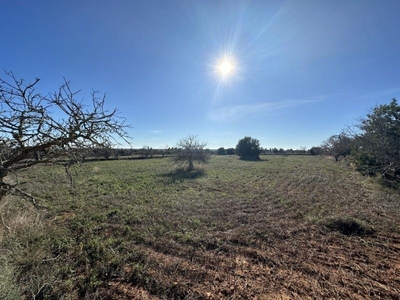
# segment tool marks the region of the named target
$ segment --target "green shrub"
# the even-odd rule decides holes
[[[356,165],[356,170],[363,174],[364,175],[369,175],[374,176],[379,170],[378,162],[374,156],[365,152],[357,151],[353,151],[352,154],[354,161]]]
[[[235,155],[236,153],[235,154],[235,149],[233,148],[229,148],[226,150],[226,154],[229,155]]]
[[[226,155],[227,153],[225,149],[223,148],[225,147],[220,147],[217,151],[217,155]]]
[[[313,155],[319,155],[323,154],[323,149],[320,147],[312,147],[310,150],[310,154]]]
[[[239,140],[239,141],[236,147],[236,153],[241,159],[250,160],[259,160],[260,158],[259,156],[261,151],[260,147],[260,143],[257,139],[249,137],[244,137],[243,139]]]
[[[360,131],[358,138],[360,145],[357,150],[356,157],[356,162],[358,170],[365,174],[376,173],[380,173],[384,175],[389,174],[393,176],[400,175],[400,106],[394,98],[391,103],[383,105],[376,106],[366,117],[362,118],[360,124],[357,126]]]

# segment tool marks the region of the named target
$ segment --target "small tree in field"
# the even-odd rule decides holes
[[[146,158],[150,156],[151,158],[153,155],[153,148],[150,147],[146,145],[144,146],[140,149],[141,154],[145,156]]]
[[[27,83],[23,80],[17,79],[11,72],[7,72],[8,79],[0,79],[0,199],[8,193],[18,192],[27,195],[17,187],[17,183],[5,180],[7,176],[21,169],[40,163],[60,163],[64,165],[68,174],[68,169],[73,163],[78,162],[84,157],[86,152],[94,148],[107,148],[115,141],[115,137],[119,137],[126,141],[128,137],[125,129],[130,126],[124,124],[125,119],[117,117],[117,110],[108,111],[104,108],[105,96],[99,97],[97,92],[93,91],[91,95],[91,106],[87,107],[76,99],[77,92],[71,91],[69,82],[65,81],[58,90],[48,95],[43,95],[35,91],[35,87],[39,83],[39,79],[34,80],[33,83]]]
[[[223,148],[225,147],[221,147],[217,149],[217,155],[226,155],[227,153],[225,149]]]
[[[320,155],[324,153],[324,151],[322,147],[312,147],[310,150],[310,154],[313,155]]]
[[[323,143],[322,147],[325,153],[331,155],[335,157],[335,161],[339,161],[341,157],[345,157],[351,154],[352,149],[354,145],[354,139],[347,134],[346,132],[343,132],[338,135],[334,135],[332,136],[327,140]]]
[[[239,140],[239,141],[236,147],[236,153],[241,159],[250,160],[259,160],[260,158],[259,156],[261,151],[260,147],[260,143],[257,139],[249,137],[244,137],[243,139]]]
[[[194,169],[194,163],[203,164],[208,162],[209,158],[209,154],[205,151],[206,143],[197,141],[197,136],[191,135],[178,141],[176,145],[177,149],[174,152],[172,158],[175,163],[182,165],[188,165],[187,170],[190,171]]]
[[[229,155],[235,155],[235,149],[233,148],[229,148],[226,150],[226,154]]]

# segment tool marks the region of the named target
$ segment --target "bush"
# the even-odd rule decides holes
[[[310,150],[310,154],[313,155],[319,155],[323,154],[323,149],[320,147],[312,147]]]
[[[356,170],[360,172],[361,174],[366,175],[374,176],[378,172],[379,172],[380,167],[376,159],[373,155],[357,150],[352,153],[353,158],[356,163]]]
[[[361,132],[358,137],[360,146],[353,151],[354,156],[357,167],[363,174],[371,174],[380,173],[384,175],[388,175],[395,176],[400,175],[400,107],[394,98],[390,104],[377,106],[365,117],[361,121],[357,127]]]
[[[259,160],[260,158],[259,156],[261,151],[260,147],[260,143],[259,140],[249,137],[244,137],[243,139],[239,140],[239,141],[236,147],[236,153],[241,159],[250,160]]]
[[[236,153],[234,148],[229,148],[226,150],[226,154],[229,155],[235,155]]]
[[[225,149],[223,148],[225,147],[220,147],[217,151],[217,155],[226,155],[227,153]]]

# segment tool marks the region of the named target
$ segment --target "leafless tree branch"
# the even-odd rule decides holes
[[[179,140],[176,146],[177,148],[173,154],[172,159],[176,164],[183,165],[188,164],[188,171],[192,170],[194,166],[194,163],[202,164],[207,163],[209,159],[209,155],[206,153],[205,148],[207,143],[197,141],[197,136],[193,135],[190,135],[185,138]]]
[[[116,109],[109,111],[105,109],[105,95],[100,96],[99,91],[91,91],[91,106],[85,106],[82,102],[75,100],[79,91],[75,92],[71,89],[70,82],[65,80],[58,90],[46,96],[36,92],[35,88],[41,79],[37,78],[30,84],[21,79],[17,79],[12,72],[6,72],[7,80],[0,77],[0,186],[1,190],[0,198],[10,190],[8,185],[4,180],[6,176],[12,172],[43,162],[50,163],[60,162],[68,165],[81,160],[85,151],[93,147],[109,147],[123,140],[129,144],[129,137],[126,131],[130,126],[125,123],[125,119],[120,117]]]

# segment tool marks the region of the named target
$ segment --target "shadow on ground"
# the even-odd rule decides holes
[[[361,221],[354,218],[348,217],[341,217],[343,218],[333,219],[328,222],[327,221],[326,227],[331,230],[340,232],[341,233],[348,236],[352,235],[361,236],[373,235],[376,231],[370,226]]]
[[[239,160],[251,162],[254,162],[267,161],[267,159],[265,159],[258,157],[253,157],[243,156],[245,157],[240,157]]]
[[[400,177],[398,176],[395,177],[393,176],[389,177],[382,177],[378,179],[378,182],[382,185],[389,188],[396,190],[400,190]]]
[[[205,175],[205,173],[204,169],[196,169],[189,171],[188,171],[183,168],[180,168],[165,174],[163,174],[160,176],[166,179],[171,183],[187,180],[193,180],[201,177]]]

